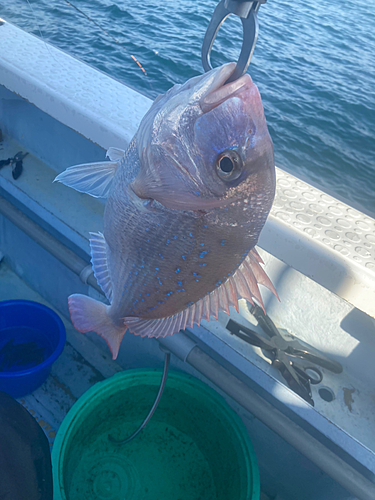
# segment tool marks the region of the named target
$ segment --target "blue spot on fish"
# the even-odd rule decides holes
[[[196,193],[199,197],[200,193],[199,190],[198,192],[197,190]]]
[[[159,256],[162,260],[164,257],[160,254],[159,255]]]
[[[225,240],[223,240],[219,243],[222,245],[225,245]]]
[[[209,226],[205,225],[202,227],[206,228]]]
[[[201,243],[200,246],[204,246],[204,243]]]
[[[182,289],[177,290],[177,292],[183,292],[186,290],[182,288]]]
[[[195,272],[193,272],[193,276],[200,277],[202,276],[200,275]]]
[[[219,281],[214,285],[217,287],[221,285],[221,281]]]
[[[186,256],[184,255],[182,255],[182,259],[185,260],[186,260]]]
[[[166,245],[167,245],[171,242],[170,241],[168,238],[166,241]]]
[[[182,284],[182,281],[177,281],[177,283],[181,288]]]
[[[175,236],[174,235],[174,239],[177,239],[179,237]]]
[[[173,292],[171,291],[167,293],[166,296],[169,296],[173,294]]]
[[[199,282],[199,279],[194,280],[197,282]]]
[[[203,264],[199,264],[199,267],[204,267],[208,265],[205,263],[201,263]]]
[[[190,231],[189,236],[192,237],[193,237],[193,235]]]
[[[158,271],[159,271],[159,268],[155,267],[155,270]]]
[[[180,268],[177,268],[175,271],[175,273],[179,273],[180,272]]]
[[[202,251],[199,256],[200,258],[204,258],[205,256],[208,252],[206,251]]]

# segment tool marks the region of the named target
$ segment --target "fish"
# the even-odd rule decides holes
[[[91,258],[94,274],[108,301],[108,305],[81,294],[73,294],[68,299],[71,320],[76,329],[83,333],[94,331],[105,339],[115,360],[126,329],[143,337],[158,338],[173,334],[211,317],[218,318],[219,311],[230,313],[229,306],[238,307],[238,299],[243,298],[253,303],[253,298],[263,306],[258,284],[264,285],[277,296],[276,290],[262,267],[263,262],[255,247],[272,205],[275,193],[275,170],[273,145],[267,126],[259,90],[247,73],[232,83],[226,83],[235,68],[235,63],[228,63],[173,87],[164,94],[157,97],[143,118],[127,150],[111,148],[107,151],[108,161],[72,166],[57,176],[55,180],[91,196],[106,198],[102,233],[90,233]]]
[[[52,467],[48,440],[38,423],[22,405],[5,392],[0,392],[0,499],[9,500],[53,500]]]

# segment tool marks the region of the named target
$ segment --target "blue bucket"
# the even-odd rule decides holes
[[[62,352],[66,338],[65,328],[59,316],[49,308],[39,303],[23,300],[0,301],[0,390],[5,392],[16,398],[23,396],[32,392],[36,389],[45,381],[49,374],[53,363]]]

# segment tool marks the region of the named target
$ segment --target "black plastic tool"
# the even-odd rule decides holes
[[[0,160],[0,169],[5,166],[10,165],[11,165],[12,169],[12,176],[14,180],[18,179],[22,173],[23,169],[23,159],[29,154],[28,152],[24,153],[20,150],[13,158],[9,158],[2,160]]]
[[[7,158],[9,159],[0,160],[0,169],[5,166],[9,165],[12,160],[12,158]]]
[[[22,173],[23,169],[23,160],[28,154],[28,152],[24,153],[21,152],[23,151],[19,151],[14,157],[11,161],[12,169],[12,176],[14,180],[18,179]]]

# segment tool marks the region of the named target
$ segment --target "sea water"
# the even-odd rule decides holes
[[[266,117],[275,148],[276,164],[367,213],[375,215],[375,3],[367,0],[332,0],[328,2],[277,0],[269,0],[259,11],[260,36],[248,71],[261,91]],[[205,31],[217,0],[143,0],[76,0],[72,2],[107,31],[108,36],[63,0],[0,0],[0,16],[26,30],[54,44],[152,98],[165,91],[175,83],[181,83],[202,72],[200,52]],[[241,46],[242,38],[240,20],[231,15],[220,30],[212,52],[212,61],[215,66],[237,59]],[[135,57],[143,69],[131,58]]]

